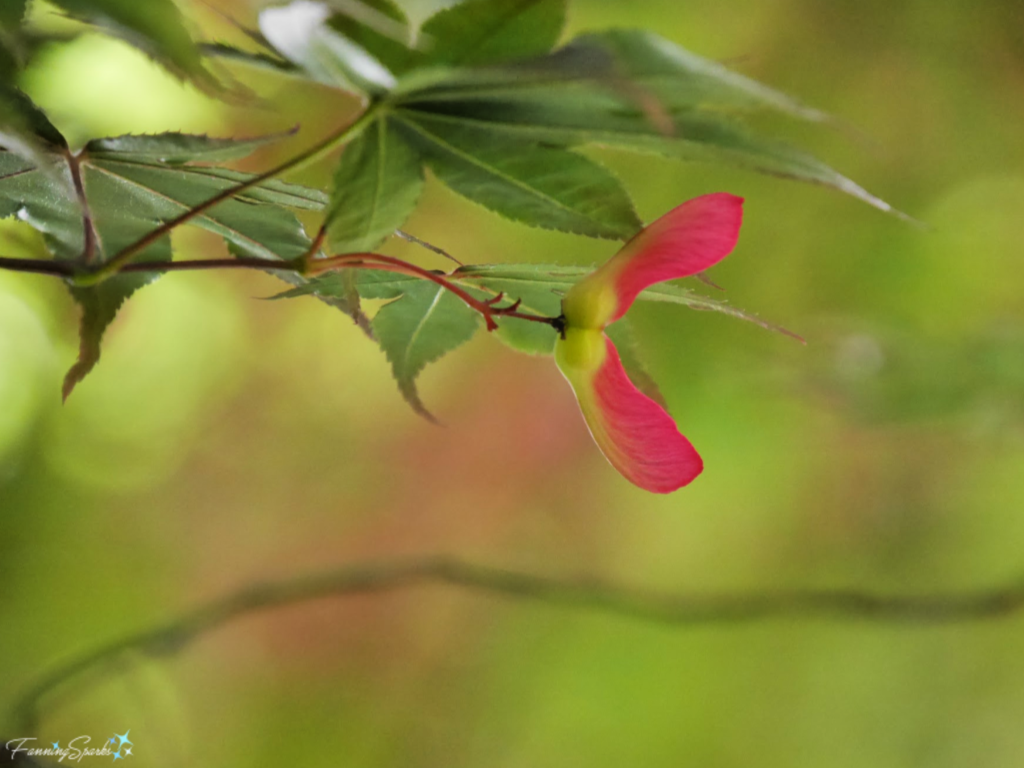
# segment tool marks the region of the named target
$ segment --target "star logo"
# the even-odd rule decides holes
[[[60,750],[59,741],[57,742],[52,743],[52,748],[57,751],[59,751]]]
[[[107,743],[111,745],[111,749],[117,748],[113,755],[113,761],[120,760],[132,755],[131,748],[133,744],[128,737],[130,733],[130,729],[122,735],[115,734]]]

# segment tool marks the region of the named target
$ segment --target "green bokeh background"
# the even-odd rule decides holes
[[[836,115],[834,129],[767,122],[928,226],[917,228],[834,192],[734,170],[594,150],[628,184],[646,221],[693,195],[724,189],[748,198],[741,245],[712,275],[732,302],[806,336],[807,347],[730,318],[665,305],[637,306],[630,314],[652,370],[683,430],[702,452],[708,469],[694,486],[662,499],[636,490],[610,469],[590,441],[571,394],[550,360],[518,356],[484,334],[425,373],[421,391],[446,427],[424,423],[401,401],[383,356],[339,313],[314,301],[262,302],[280,286],[263,274],[175,274],[140,292],[111,331],[99,369],[60,407],[60,379],[74,357],[74,310],[54,280],[0,272],[0,709],[47,666],[251,582],[367,559],[438,553],[555,576],[593,576],[634,586],[687,591],[762,591],[800,587],[922,592],[995,586],[1024,571],[1024,141],[1024,13],[1019,2],[832,0],[575,0],[569,30],[642,25]],[[134,660],[46,719],[39,735],[49,740],[130,730],[141,766],[740,766],[855,767],[1019,765],[1024,761],[1024,623],[1018,619],[930,628],[831,620],[784,620],[678,629],[434,587],[292,607],[232,624],[170,662]],[[267,102],[255,108],[226,107],[184,88],[128,48],[102,38],[87,38],[41,59],[25,85],[77,142],[94,135],[175,129],[247,136],[301,123],[301,133],[244,166],[261,169],[315,141],[355,105],[322,89],[237,72]],[[432,184],[408,230],[470,261],[597,262],[612,254],[615,244],[526,229],[500,219]],[[39,246],[31,234],[7,221],[0,230],[4,253],[28,255]],[[186,231],[177,244],[193,256],[221,252],[213,239]],[[231,34],[223,20],[197,2],[193,15],[209,36]],[[431,255],[395,244],[390,251],[437,267]],[[214,5],[249,21],[250,5],[224,0]],[[326,185],[325,167],[298,180]]]

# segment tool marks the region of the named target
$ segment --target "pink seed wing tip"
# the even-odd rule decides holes
[[[662,406],[638,390],[626,374],[614,344],[606,337],[607,356],[595,375],[594,386],[601,428],[592,430],[596,440],[610,462],[630,481],[643,489],[657,493],[669,493],[691,483],[703,470],[703,460],[687,439],[679,432],[673,419]]]
[[[608,264],[616,264],[614,281],[618,302],[612,321],[622,317],[640,292],[651,285],[667,280],[685,277],[702,272],[720,261],[732,251],[738,240],[742,219],[743,198],[727,193],[714,193],[692,199],[671,210],[642,230]]]

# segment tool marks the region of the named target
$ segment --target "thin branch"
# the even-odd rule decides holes
[[[502,296],[486,301],[476,299],[447,275],[430,271],[400,259],[371,253],[346,254],[327,258],[314,258],[313,254],[323,243],[323,229],[306,253],[296,259],[279,261],[255,257],[240,257],[221,259],[209,259],[130,263],[121,268],[118,272],[131,273],[161,273],[223,269],[255,269],[265,271],[291,272],[306,276],[314,276],[325,272],[349,268],[389,271],[435,282],[451,292],[484,317],[488,330],[497,330],[496,318],[512,318],[545,324],[560,330],[562,319],[520,312],[518,299],[506,307],[495,306]],[[12,271],[43,274],[74,280],[82,274],[80,265],[63,261],[13,258],[0,256],[0,268]]]
[[[71,277],[77,273],[76,266],[70,262],[53,260],[12,258],[0,256],[0,269],[11,271],[49,275],[59,277]]]
[[[384,269],[432,281],[454,294],[471,308],[483,316],[488,331],[496,330],[498,326],[494,318],[499,317],[512,317],[550,325],[557,328],[562,318],[552,318],[524,313],[517,311],[521,301],[517,300],[509,306],[503,308],[495,306],[492,302],[477,299],[443,273],[434,272],[397,258],[374,253],[354,253],[307,260],[305,274],[309,277],[338,269],[354,268]]]
[[[430,271],[396,258],[371,253],[349,254],[326,258],[310,258],[323,241],[319,236],[306,254],[293,260],[277,261],[254,257],[240,257],[221,259],[182,260],[167,262],[143,262],[127,264],[118,271],[128,273],[160,273],[222,269],[251,269],[290,272],[311,276],[338,269],[351,268],[371,269],[396,272],[438,283],[453,293],[485,317],[489,331],[497,328],[494,318],[508,317],[551,325],[557,329],[560,319],[520,312],[518,300],[507,307],[499,307],[490,302],[477,300],[446,275]],[[0,257],[0,268],[12,271],[42,274],[73,279],[82,273],[74,263],[62,261]]]
[[[311,600],[360,594],[389,592],[434,583],[495,595],[593,611],[682,628],[712,625],[727,625],[781,619],[827,619],[924,626],[1006,618],[1024,610],[1024,577],[997,589],[898,596],[857,590],[798,590],[769,593],[677,594],[626,588],[591,580],[559,579],[469,563],[441,556],[351,565],[319,573],[253,585],[187,613],[166,624],[116,640],[53,669],[28,689],[17,701],[14,713],[21,734],[36,733],[43,710],[52,710],[70,698],[72,683],[109,669],[131,653],[156,658],[174,656],[205,635],[237,618]]]
[[[485,303],[474,298],[463,289],[453,284],[445,275],[433,272],[396,258],[372,253],[355,253],[308,260],[305,275],[313,276],[344,268],[375,268],[398,272],[434,282],[452,292],[485,318],[488,330],[492,330],[497,327],[492,317],[493,312],[491,307]]]
[[[144,262],[128,264],[119,271],[126,273],[159,273],[221,269],[255,269],[269,271],[303,272],[305,261],[305,256],[295,260],[279,261],[256,257],[242,257],[210,259],[184,260],[165,262]],[[70,261],[14,258],[0,256],[0,270],[41,274],[57,277],[71,278],[80,273],[79,267]]]

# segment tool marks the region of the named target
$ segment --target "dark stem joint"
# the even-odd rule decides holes
[[[565,315],[561,313],[558,317],[552,318],[551,323],[552,327],[556,330],[562,340],[566,339],[565,333],[567,325]]]

